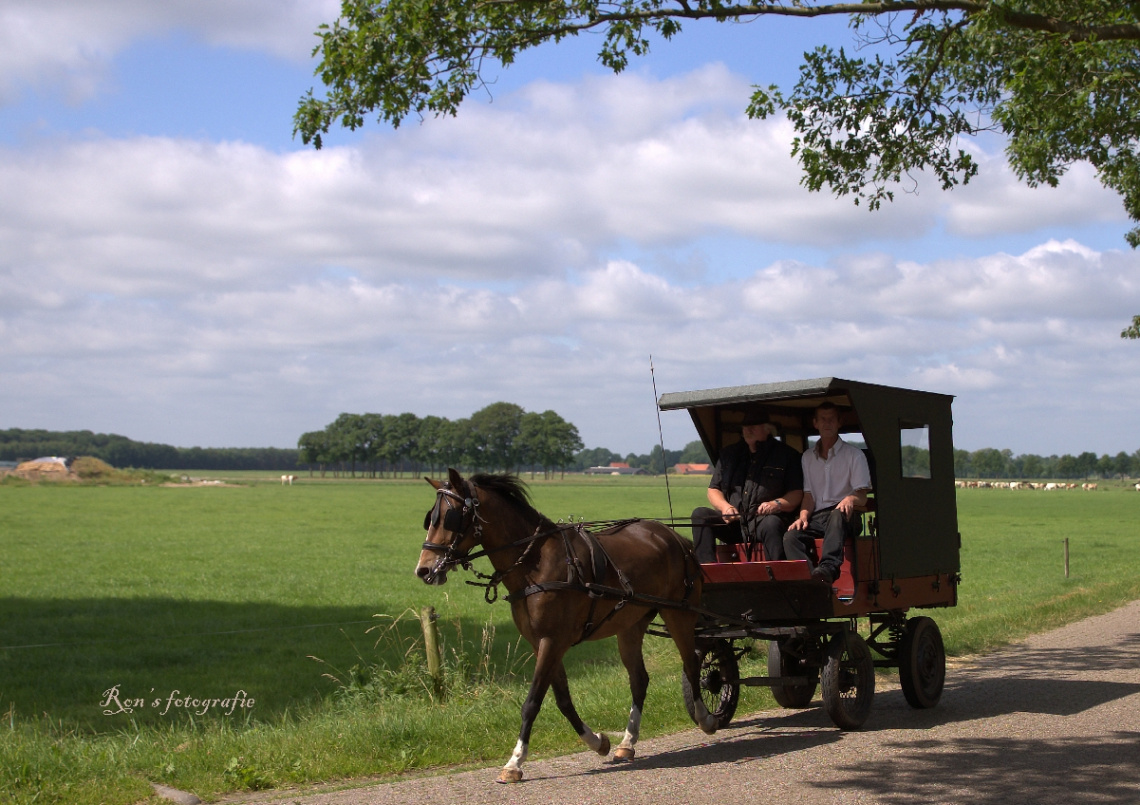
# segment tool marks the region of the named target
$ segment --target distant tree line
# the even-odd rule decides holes
[[[243,470],[296,472],[306,468],[312,471],[375,475],[440,471],[451,465],[463,470],[502,470],[549,474],[623,462],[657,475],[679,463],[706,463],[709,459],[701,441],[692,441],[681,450],[664,450],[657,444],[648,453],[623,455],[601,447],[584,449],[576,427],[553,411],[527,412],[517,405],[501,402],[490,405],[468,418],[453,421],[434,416],[363,414],[342,414],[323,430],[304,434],[298,442],[299,449],[265,448],[183,448],[159,443],[139,442],[117,434],[100,434],[88,430],[63,432],[34,429],[0,429],[0,461],[22,461],[48,455],[71,457],[91,455],[119,468],[220,471]],[[1044,456],[987,448],[974,451],[954,450],[955,475],[959,478],[1068,479],[1140,477],[1140,450],[1099,456],[1092,452]],[[904,475],[928,475],[929,455],[925,449],[903,447]]]
[[[972,452],[961,450],[954,450],[955,476],[961,478],[994,478],[1017,479],[1057,478],[1072,479],[1103,478],[1126,478],[1140,476],[1140,449],[1131,454],[1122,451],[1114,456],[1106,454],[1099,456],[1092,452],[1084,452],[1076,456],[1070,454],[1043,456],[1032,454],[1015,455],[1008,449],[983,448]]]
[[[546,476],[575,467],[575,457],[584,448],[577,428],[554,411],[528,412],[513,403],[496,402],[463,419],[453,420],[432,415],[420,417],[414,414],[343,413],[322,430],[305,433],[298,440],[301,463],[320,473],[378,476],[423,472],[436,473],[448,467],[471,471],[541,471]]]
[[[297,449],[274,448],[182,448],[160,443],[139,442],[117,434],[98,434],[88,430],[60,432],[44,430],[0,429],[0,461],[22,461],[44,456],[59,456],[63,457],[94,456],[117,468],[224,471],[233,470],[299,470]]]
[[[679,463],[709,463],[709,458],[702,442],[697,440],[688,443],[682,450],[662,450],[661,445],[655,445],[648,454],[638,454],[630,453],[624,456],[604,448],[594,448],[580,452],[575,458],[572,469],[576,471],[582,471],[590,467],[607,466],[614,462],[623,462],[634,468],[643,469],[652,474],[662,474]]]

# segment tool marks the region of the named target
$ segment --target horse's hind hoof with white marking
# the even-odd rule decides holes
[[[598,745],[595,750],[600,756],[605,757],[609,754],[611,747],[611,742],[609,737],[603,733],[599,735],[600,740]]]
[[[616,762],[629,762],[633,760],[635,756],[635,749],[632,747],[619,747],[614,753],[613,760]]]
[[[496,782],[507,784],[521,782],[523,778],[523,773],[521,769],[507,769],[502,769]]]

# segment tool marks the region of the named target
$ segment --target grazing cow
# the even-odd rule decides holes
[[[1140,492],[1140,483],[1137,483],[1135,486],[1135,490],[1139,492]]]
[[[1082,489],[1090,491],[1094,491],[1098,489],[1098,483],[1082,483]]]
[[[1055,490],[1062,487],[1062,485],[1052,482],[1050,482],[1045,484],[1044,488],[1046,491],[1050,491]]]
[[[281,475],[281,481],[282,485],[289,484],[287,485],[292,485],[294,480],[297,478],[293,475]]]

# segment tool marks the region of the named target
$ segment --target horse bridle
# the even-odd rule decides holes
[[[549,530],[543,530],[541,522],[531,536],[490,549],[484,548],[473,553],[467,551],[459,552],[458,546],[464,535],[473,524],[475,545],[482,545],[484,520],[478,512],[479,501],[472,484],[467,483],[472,496],[464,497],[445,485],[437,487],[437,501],[425,516],[424,526],[426,531],[439,524],[443,502],[447,502],[448,509],[443,515],[443,527],[451,533],[451,540],[444,546],[424,540],[423,549],[444,554],[433,564],[424,579],[432,584],[439,574],[456,565],[474,573],[482,582],[466,581],[468,585],[484,587],[486,602],[491,603],[498,599],[497,586],[505,576],[522,565],[536,546],[546,537],[561,530],[561,525]],[[525,546],[524,550],[509,568],[487,575],[476,570],[472,563],[476,559],[518,546]],[[451,502],[456,500],[458,507]]]
[[[446,486],[440,486],[437,490],[437,499],[435,505],[425,514],[424,531],[439,525],[441,511],[445,502],[448,506],[442,517],[443,528],[451,533],[451,540],[444,546],[425,540],[423,549],[443,554],[430,570],[427,577],[428,582],[433,581],[440,572],[454,565],[460,565],[466,569],[470,569],[472,560],[477,557],[465,551],[460,553],[458,546],[464,535],[473,523],[475,531],[474,535],[476,544],[481,542],[483,521],[478,512],[479,501],[477,496],[464,497]]]

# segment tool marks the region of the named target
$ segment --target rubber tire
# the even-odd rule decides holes
[[[809,686],[773,686],[771,690],[774,698],[781,707],[789,709],[803,709],[809,707],[815,695],[818,679]],[[782,641],[769,641],[768,648],[768,677],[802,676],[805,669],[798,667],[795,661],[782,651],[780,645]]]
[[[739,695],[739,668],[736,655],[729,641],[722,639],[718,639],[711,642],[708,646],[698,647],[697,654],[700,665],[699,694],[709,712],[717,721],[718,729],[725,727],[729,724],[736,711]],[[687,706],[691,710],[693,705],[692,694],[687,684],[683,686]]]
[[[945,681],[946,669],[944,644],[938,627],[934,620],[928,617],[916,617],[908,620],[899,648],[899,677],[903,693],[909,705],[916,709],[927,709],[936,706],[941,696]]]
[[[864,724],[870,713],[873,701],[875,684],[874,662],[869,648],[865,642],[855,631],[844,631],[834,636],[827,646],[826,659],[821,674],[821,689],[824,706],[830,718],[841,730],[857,730]]]

